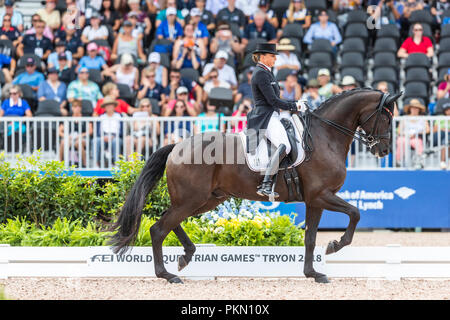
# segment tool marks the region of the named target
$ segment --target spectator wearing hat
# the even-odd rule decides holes
[[[401,121],[398,128],[398,132],[396,144],[396,160],[398,164],[403,158],[405,151],[405,145],[414,148],[416,154],[419,156],[423,154],[423,144],[424,134],[430,133],[430,127],[427,119],[408,119],[408,121]],[[411,99],[409,103],[404,106],[404,115],[416,117],[426,113],[426,107],[417,99]]]
[[[118,11],[114,8],[112,0],[103,0],[101,6],[99,13],[100,13],[101,19],[104,24],[111,26],[114,32],[118,32],[121,24],[121,16]]]
[[[287,76],[285,81],[282,82],[282,90],[280,96],[283,99],[287,100],[296,101],[300,99],[302,94],[302,89],[297,79],[298,79],[298,75],[297,71],[293,70]]]
[[[176,40],[173,48],[173,54],[172,67],[179,69],[188,68],[192,68],[197,70],[201,67],[201,62],[205,60],[207,56],[207,49],[203,40],[198,38],[194,37],[195,28],[193,24],[187,23],[184,27],[184,34],[183,38]]]
[[[221,9],[222,9],[226,8],[228,4],[228,0],[206,0],[206,4],[205,6],[206,10],[210,11],[216,18],[218,13]]]
[[[38,88],[37,96],[39,101],[54,100],[58,102],[60,106],[60,111],[63,116],[68,116],[68,108],[66,108],[67,102],[66,98],[67,88],[66,84],[58,79],[58,71],[55,67],[51,67],[48,69],[47,80],[41,82]]]
[[[138,22],[138,17],[136,13],[134,12],[130,12],[127,17],[127,21],[131,22],[132,27],[132,31],[131,33],[133,37],[141,41],[143,41],[144,37],[144,28]],[[119,29],[119,33],[124,33],[125,30],[125,26],[123,26]]]
[[[115,99],[108,97],[103,100],[101,107],[106,112],[99,116],[100,121],[97,126],[97,136],[94,142],[94,146],[96,146],[96,164],[99,168],[102,161],[101,161],[106,155],[110,155],[112,164],[114,165],[118,156],[118,152],[122,149],[122,137],[121,139],[123,123],[121,122],[122,116],[114,110],[118,103]]]
[[[232,34],[230,27],[228,23],[223,22],[223,23],[218,24],[217,31],[215,34],[214,38],[211,39],[210,50],[210,54],[215,54],[219,51],[223,51],[227,53],[230,57],[234,57],[240,53],[242,49],[239,41],[238,37]]]
[[[252,67],[248,68],[245,73],[246,77],[246,80],[239,84],[237,91],[237,94],[235,95],[234,102],[237,103],[246,98],[253,99],[253,93],[251,87],[251,80],[253,73],[254,69],[253,65]]]
[[[261,10],[257,10],[254,15],[254,21],[252,24],[248,24],[245,28],[242,39],[241,44],[241,51],[244,52],[248,44],[249,40],[254,39],[262,38],[271,43],[276,43],[277,39],[277,33],[275,28],[267,21],[265,12]]]
[[[316,80],[318,79],[309,79],[307,83],[306,90],[303,94],[301,98],[302,100],[306,100],[311,111],[312,111],[318,108],[325,99],[324,97],[319,94],[320,83]]]
[[[138,0],[128,0],[128,5],[130,8],[130,13],[128,13],[124,16],[124,20],[128,20],[128,15],[132,12],[136,15],[137,19],[137,24],[141,26],[142,27],[144,31],[144,35],[148,37],[150,34],[152,27],[151,21],[150,20],[146,13],[141,10],[140,5],[140,1]]]
[[[44,21],[45,25],[43,35],[50,39],[52,41],[54,40],[54,36],[53,31],[45,22],[46,21],[42,20],[40,15],[36,13],[32,15],[31,24],[32,22],[32,27],[25,31],[24,35],[31,35],[36,33],[36,24],[41,21]]]
[[[29,105],[25,99],[22,99],[22,91],[19,85],[13,85],[9,90],[9,98],[5,99],[2,104],[0,110],[0,117],[12,116],[17,117],[15,116],[24,117],[22,116],[28,117],[32,117],[32,113]],[[15,132],[18,128],[18,122],[17,125],[17,129],[15,124]]]
[[[270,0],[259,0],[258,3],[258,8],[262,11],[266,13],[266,18],[269,23],[276,29],[278,29],[279,25],[278,19],[276,15],[272,9],[270,9]],[[254,22],[254,16],[253,14],[249,16],[249,20],[248,23],[250,24]]]
[[[342,89],[338,86],[332,83],[331,80],[330,76],[330,72],[327,68],[323,68],[318,71],[317,79],[319,83],[320,87],[319,90],[319,94],[325,98],[326,99],[330,98],[331,96],[342,92]]]
[[[94,109],[93,116],[95,117],[104,114],[106,110],[102,106],[105,99],[108,99],[118,101],[114,111],[122,115],[132,115],[138,109],[131,107],[128,103],[121,99],[119,100],[120,92],[116,83],[108,82],[103,86],[102,91],[104,98],[99,99],[96,104]]]
[[[234,69],[226,63],[228,59],[228,54],[224,51],[218,51],[215,55],[213,63],[209,63],[204,66],[203,71],[202,77],[199,82],[205,82],[209,79],[209,75],[212,69],[215,68],[219,71],[219,80],[226,82],[228,82],[233,90],[237,88],[238,83],[237,82],[236,74]]]
[[[163,106],[163,109],[161,113],[162,116],[169,116],[172,112],[174,109],[176,102],[179,100],[183,101],[186,106],[186,110],[187,114],[194,117],[198,115],[200,113],[196,110],[200,110],[200,106],[197,106],[197,104],[195,100],[189,97],[189,92],[187,88],[183,86],[181,86],[176,89],[176,98],[172,100],[170,100],[166,106]]]
[[[329,40],[336,53],[337,49],[337,45],[342,42],[342,37],[336,24],[328,21],[328,14],[326,10],[321,10],[318,16],[319,21],[312,24],[303,38],[303,42],[307,44],[312,44],[315,39],[325,39]]]
[[[0,29],[0,39],[10,40],[13,44],[15,47],[21,42],[23,38],[17,28],[11,25],[11,15],[9,14],[5,14],[2,21],[2,26]]]
[[[295,50],[295,46],[291,42],[290,38],[282,38],[277,46],[277,50],[279,53],[274,65],[274,74],[276,75],[279,70],[287,68],[294,70],[299,71],[301,66],[299,61],[297,57],[293,52]]]
[[[61,18],[60,13],[56,8],[56,0],[46,0],[45,5],[45,7],[38,10],[37,13],[46,23],[52,30],[56,30],[60,27],[61,23]]]
[[[237,24],[242,31],[246,25],[247,19],[243,11],[237,8],[235,4],[236,4],[236,0],[228,0],[228,2],[227,6],[219,10],[216,16],[216,20],[218,23],[221,22],[226,22],[230,24],[233,23]]]
[[[189,23],[193,25],[194,29],[194,38],[198,39],[202,39],[205,45],[205,47],[207,47],[209,42],[209,37],[210,35],[206,25],[201,21],[201,15],[202,13],[200,9],[196,7],[195,7],[190,10],[189,19]]]
[[[24,30],[24,22],[22,13],[17,10],[14,9],[14,1],[12,0],[5,0],[4,5],[4,9],[0,14],[0,23],[1,25],[5,14],[9,14],[11,17],[11,25],[15,27],[22,33]]]
[[[79,62],[78,65],[78,71],[82,68],[101,70],[107,70],[108,68],[107,64],[102,56],[98,54],[98,45],[94,42],[92,42],[87,45],[87,55],[82,57]]]
[[[45,21],[39,21],[35,23],[36,34],[29,34],[25,35],[22,42],[17,48],[17,54],[20,58],[25,54],[31,53],[36,55],[40,57],[41,59],[46,60],[53,49],[52,41],[43,34],[45,26]]]
[[[28,59],[27,57],[26,63],[25,72],[21,73],[13,80],[13,84],[26,84],[30,86],[36,93],[37,91],[39,86],[45,79],[44,75],[40,72],[36,70],[36,66],[35,62],[33,58],[29,57]]]
[[[197,103],[194,105],[195,109],[197,115],[201,110],[201,100],[203,96],[203,88],[194,81],[187,78],[181,77],[180,69],[174,69],[174,68],[170,70],[169,81],[169,85],[165,89],[165,93],[169,100],[173,100],[177,98],[177,94],[176,91],[179,87],[183,87],[187,88],[188,92],[188,98],[195,101]]]
[[[84,44],[88,44],[90,42],[94,40],[107,40],[109,35],[109,32],[106,26],[101,24],[100,16],[98,12],[94,11],[91,16],[89,21],[90,25],[88,25],[84,28],[82,33],[81,36],[81,40]]]
[[[421,53],[426,54],[427,58],[432,58],[434,54],[433,44],[431,40],[427,37],[423,35],[423,26],[419,23],[415,23],[413,26],[413,36],[406,39],[402,44],[400,48],[397,53],[397,57],[406,59],[410,54],[417,53]]]
[[[156,52],[152,52],[148,57],[149,67],[153,68],[155,71],[155,81],[163,87],[167,87],[168,83],[168,70],[165,66],[161,65],[161,57],[160,53]]]
[[[345,75],[347,76],[344,76],[341,82],[341,87],[343,91],[351,90],[357,88],[358,86],[358,85],[354,77],[350,75]]]
[[[58,70],[59,80],[63,82],[68,86],[70,82],[74,81],[77,77],[76,72],[76,67],[77,66],[73,65],[69,67],[68,65],[67,56],[65,52],[63,52],[58,55],[58,64],[54,67]]]
[[[50,54],[48,58],[47,63],[48,68],[54,67],[58,70],[60,69],[59,66],[59,61],[58,56],[62,53],[64,53],[66,58],[67,63],[67,67],[71,68],[72,64],[72,53],[68,50],[66,49],[66,45],[65,41],[60,40],[55,43],[55,51]]]
[[[77,31],[74,25],[69,25],[64,28],[64,30],[60,30],[55,33],[55,41],[64,41],[67,50],[71,52],[73,59],[77,59],[78,61],[83,57],[85,52],[83,44],[81,40],[81,36],[77,34]]]
[[[147,68],[143,69],[142,74],[141,81],[141,85],[137,95],[137,99],[141,99],[146,98],[153,99],[157,100],[160,108],[165,104],[167,99],[166,94],[164,87],[160,84],[156,82],[156,69],[154,66],[150,66]]]
[[[68,87],[67,92],[67,98],[70,104],[76,99],[85,100],[89,100],[94,107],[98,101],[96,100],[103,98],[103,97],[97,84],[89,80],[89,70],[86,66],[79,69],[78,75],[78,79],[71,82]]]
[[[182,26],[176,19],[176,9],[172,7],[168,7],[165,12],[166,12],[167,18],[160,23],[156,31],[156,35],[158,39],[168,39],[174,42],[174,41],[183,36],[183,31]],[[170,1],[176,1],[172,0]]]
[[[301,25],[303,29],[308,29],[311,24],[311,14],[307,8],[303,0],[291,0],[288,8],[284,14],[282,18],[282,29],[288,24],[295,23]]]
[[[160,25],[160,24],[168,18],[167,9],[171,8],[175,10],[174,16],[175,15],[174,19],[179,23],[181,27],[184,26],[185,21],[184,20],[184,16],[181,11],[182,10],[178,10],[177,5],[177,0],[167,0],[167,4],[166,2],[167,7],[159,11],[156,17],[155,26],[157,29]],[[173,12],[173,10],[172,9],[169,11]]]
[[[206,9],[205,8],[206,1],[204,0],[195,0],[195,5],[197,9],[198,7],[200,14],[200,20],[206,27],[208,31],[210,31],[214,30],[216,25],[214,16],[212,12]]]
[[[132,92],[139,89],[139,85],[138,81],[139,77],[139,71],[134,65],[134,61],[132,55],[128,53],[124,53],[121,57],[120,64],[116,64],[107,69],[106,68],[102,75],[109,77],[116,83],[120,84],[124,84],[128,86]]]
[[[116,37],[112,49],[111,56],[111,60],[114,61],[120,56],[126,53],[131,54],[135,57],[141,59],[144,63],[146,59],[142,46],[142,41],[136,37],[132,35],[133,28],[132,21],[126,20],[123,25],[123,33],[119,33]]]
[[[210,72],[208,78],[209,80],[205,82],[203,89],[203,98],[202,100],[205,104],[208,99],[211,89],[219,87],[230,89],[230,85],[228,82],[220,80],[218,77],[218,70],[214,67]]]
[[[445,73],[444,80],[444,81],[440,83],[438,87],[436,99],[439,100],[443,98],[449,98],[450,96],[449,92],[450,90],[450,70],[449,68],[446,75]]]

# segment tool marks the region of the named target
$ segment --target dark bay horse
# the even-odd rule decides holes
[[[257,187],[262,181],[261,174],[250,170],[245,163],[243,148],[238,134],[224,134],[217,131],[195,135],[176,144],[165,146],[153,153],[147,161],[140,175],[129,193],[115,225],[117,232],[113,235],[111,242],[115,253],[123,253],[134,240],[138,232],[143,208],[147,197],[166,170],[167,185],[171,201],[170,207],[162,213],[161,217],[150,229],[156,276],[174,283],[181,283],[180,278],[166,271],[163,263],[162,244],[169,232],[173,231],[184,247],[185,254],[178,259],[178,270],[184,268],[190,261],[195,251],[195,246],[179,224],[188,217],[207,212],[231,197],[267,202],[267,198],[256,194]],[[339,241],[333,241],[328,244],[326,254],[334,253],[351,243],[356,226],[360,218],[359,210],[334,194],[343,186],[346,176],[346,158],[357,128],[361,127],[364,131],[358,138],[368,146],[373,154],[382,157],[388,154],[390,149],[392,117],[395,102],[401,94],[393,96],[372,89],[364,88],[344,92],[327,100],[311,114],[310,131],[314,147],[309,160],[296,167],[303,186],[302,194],[306,206],[305,255],[304,272],[305,276],[314,278],[316,282],[328,283],[326,275],[316,272],[313,267],[313,254],[318,226],[324,209],[346,213],[350,219],[347,229]],[[276,201],[288,201],[288,188],[280,178],[275,190],[280,196]],[[216,155],[220,154],[229,161],[206,161],[204,157],[208,149]]]

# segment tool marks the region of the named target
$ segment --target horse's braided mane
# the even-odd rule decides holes
[[[335,102],[350,95],[354,93],[365,91],[375,91],[380,92],[382,91],[378,90],[368,87],[361,87],[363,88],[358,87],[350,90],[347,90],[332,96],[323,102],[321,104],[315,111],[320,111],[325,109],[331,104]]]

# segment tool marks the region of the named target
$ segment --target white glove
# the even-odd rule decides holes
[[[296,102],[297,110],[301,112],[305,112],[308,108],[307,105],[306,100],[301,100],[301,99]]]

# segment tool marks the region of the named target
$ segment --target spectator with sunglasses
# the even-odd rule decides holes
[[[4,39],[9,40],[12,42],[15,47],[21,42],[23,37],[21,35],[17,28],[11,25],[11,15],[6,13],[3,19],[3,23],[2,26],[0,30],[0,39]]]
[[[397,57],[406,59],[410,54],[417,53],[421,53],[426,54],[428,58],[432,58],[434,54],[433,44],[431,40],[427,37],[423,35],[423,26],[419,23],[415,23],[413,27],[413,36],[406,39],[401,46],[397,53]]]

